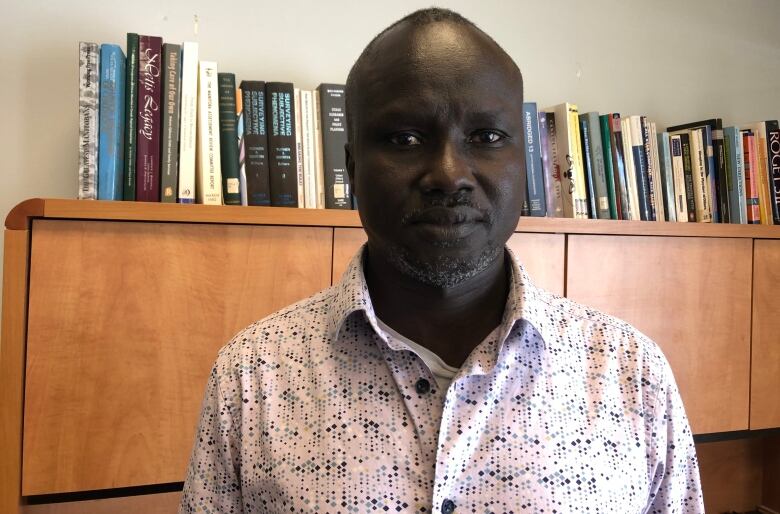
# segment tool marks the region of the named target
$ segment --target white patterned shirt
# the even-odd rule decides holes
[[[501,325],[470,354],[446,391],[439,390],[433,375],[416,353],[378,327],[363,272],[361,251],[353,259],[341,282],[247,327],[220,351],[209,379],[179,512],[230,513],[362,513],[366,512],[471,513],[704,513],[692,434],[669,366],[657,345],[626,323],[535,287],[511,252],[511,284]]]

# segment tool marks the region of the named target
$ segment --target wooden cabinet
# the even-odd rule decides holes
[[[356,212],[32,199],[17,206],[6,219],[0,383],[0,507],[1,513],[173,512],[179,494],[168,487],[162,494],[133,495],[183,480],[206,379],[218,349],[244,326],[337,280],[365,237]],[[780,427],[780,324],[776,300],[780,285],[780,228],[769,227],[523,218],[509,243],[537,285],[629,320],[659,343],[670,361],[696,434]],[[734,443],[703,448],[702,471],[717,507],[742,506],[762,498],[759,486],[737,491],[718,468],[734,454],[744,484],[761,475],[764,499],[772,488],[780,489],[780,467],[767,456],[763,465],[755,455],[778,455],[777,446]],[[49,500],[100,489],[106,499],[56,504]]]

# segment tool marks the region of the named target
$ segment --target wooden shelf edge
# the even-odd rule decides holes
[[[102,201],[34,198],[23,201],[11,210],[6,219],[6,228],[13,230],[27,230],[32,218],[197,223],[220,223],[262,225],[343,227],[361,228],[361,223],[357,211],[269,207],[255,207],[188,205],[141,202]],[[780,226],[658,222],[524,217],[519,220],[516,232],[527,232],[598,235],[617,235],[780,239]]]

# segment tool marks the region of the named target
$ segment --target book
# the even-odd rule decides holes
[[[729,177],[728,184],[730,223],[747,224],[747,211],[745,191],[745,183],[743,163],[742,138],[738,127],[723,127],[724,156],[726,164],[726,172]]]
[[[166,43],[163,46],[163,65],[164,73],[162,83],[162,99],[164,110],[162,116],[161,183],[161,202],[168,203],[176,203],[178,198],[179,136],[181,81],[181,45]]]
[[[542,175],[544,187],[545,201],[545,211],[547,216],[559,216],[558,207],[556,207],[556,203],[553,174],[551,163],[548,129],[547,124],[547,114],[543,111],[538,111],[539,141]]]
[[[632,219],[630,213],[631,207],[629,197],[624,147],[621,118],[619,113],[612,113],[607,115],[609,123],[610,133],[610,140],[612,149],[613,174],[615,182],[617,219],[626,220]]]
[[[79,42],[79,155],[78,178],[78,199],[97,199],[98,146],[99,100],[99,46],[95,43]]]
[[[265,81],[242,81],[240,86],[244,111],[244,143],[247,201],[249,206],[271,206],[271,200],[270,179],[268,157],[268,143],[266,117],[266,100]]]
[[[675,211],[676,222],[688,222],[689,220],[687,205],[686,186],[684,170],[682,145],[681,140],[682,135],[678,135],[670,136],[669,140],[674,186],[674,197],[673,204],[670,209]]]
[[[645,139],[640,116],[634,115],[629,117],[628,121],[630,126],[631,155],[634,167],[637,199],[639,207],[640,220],[644,221],[652,221],[655,219],[649,180],[648,173],[647,153],[645,149]]]
[[[315,145],[315,131],[314,127],[315,123],[314,119],[315,115],[314,96],[312,91],[308,90],[301,90],[301,120],[302,154],[305,198],[304,208],[316,208],[317,204],[316,175],[317,171]]]
[[[676,133],[680,138],[682,151],[682,157],[684,180],[685,195],[687,203],[688,222],[697,222],[696,214],[694,186],[694,181],[693,177],[694,173],[691,157],[690,130],[684,130]]]
[[[325,187],[325,208],[334,209],[352,209],[349,178],[347,173],[344,147],[347,141],[345,110],[345,86],[338,84],[322,84],[318,87],[321,113],[322,153]]]
[[[599,125],[602,141],[603,159],[608,196],[609,205],[610,219],[619,219],[618,214],[619,205],[616,190],[615,172],[613,167],[612,150],[612,138],[610,130],[610,120],[609,115],[601,115],[599,118]]]
[[[221,154],[219,127],[218,98],[218,74],[217,63],[212,61],[199,61],[199,71],[196,152],[196,197],[198,203],[210,205],[222,205],[222,184],[220,152]]]
[[[706,171],[705,140],[704,142],[705,127],[690,129],[690,154],[693,184],[694,190],[694,201],[696,217],[696,221],[701,222],[712,222],[712,214],[710,202],[710,197],[708,193],[710,186]]]
[[[301,107],[300,88],[294,88],[294,101],[295,121],[294,126],[296,153],[297,157],[296,162],[297,188],[297,201],[299,207],[305,208],[305,186],[303,162],[304,160],[303,154],[302,127]]]
[[[242,93],[240,89],[236,89],[235,97],[236,101],[237,130],[236,132],[238,147],[239,169],[239,178],[240,200],[242,206],[248,206],[248,201],[246,181],[245,158],[244,135],[244,126],[243,103]]]
[[[196,198],[196,161],[197,139],[198,82],[199,72],[199,54],[198,42],[183,42],[181,53],[181,76],[179,150],[178,183],[178,203],[194,203]]]
[[[135,33],[127,33],[125,77],[125,114],[123,180],[123,201],[135,201],[136,193],[136,155],[137,133],[136,129],[137,119],[136,115],[138,102],[138,61],[139,35]]]
[[[548,215],[556,217],[564,217],[563,200],[561,173],[557,143],[557,129],[554,112],[545,112],[546,125],[547,131],[547,146],[548,160],[547,167],[548,171],[545,174],[547,193],[546,199],[548,202]]]
[[[235,74],[222,72],[217,74],[219,125],[220,151],[220,164],[222,180],[222,198],[225,205],[241,205],[239,169],[239,149],[237,141],[236,91]]]
[[[530,216],[542,217],[546,215],[546,205],[541,150],[538,109],[536,102],[523,102],[523,113],[525,132],[525,155],[527,195],[527,202]]]
[[[710,209],[712,222],[720,222],[719,204],[717,192],[718,188],[715,163],[712,136],[712,130],[710,126],[706,125],[701,127],[702,134],[703,148],[704,155],[703,160],[705,167],[705,175],[707,179],[707,186],[705,193],[708,198],[708,202]]]
[[[629,220],[641,220],[642,216],[638,192],[636,167],[634,161],[634,151],[632,147],[632,127],[629,118],[621,118],[620,120],[623,139],[623,144],[626,174],[627,188],[629,200],[630,212]]]
[[[322,127],[321,125],[322,113],[319,90],[313,90],[314,116],[314,143],[316,171],[315,173],[316,177],[317,201],[316,205],[318,209],[325,209],[325,185],[322,143]]]
[[[598,219],[596,204],[596,195],[594,183],[591,159],[590,136],[590,131],[588,126],[586,126],[581,114],[578,121],[580,128],[581,145],[583,160],[583,167],[586,185],[588,212],[588,217],[594,219]]]
[[[754,132],[748,130],[742,130],[743,152],[743,161],[745,181],[747,216],[747,224],[761,224],[761,217],[759,199],[757,173],[757,152]]]
[[[294,122],[295,118],[294,105],[294,87],[292,83],[272,82],[266,82],[266,116],[268,127],[268,145],[271,205],[283,207],[298,207],[297,180],[297,159],[295,143]]]
[[[125,55],[117,44],[102,44],[100,48],[99,125],[98,170],[98,200],[122,200],[123,196],[124,149],[125,103]]]
[[[611,219],[610,209],[609,190],[607,184],[607,176],[604,155],[604,148],[600,121],[598,112],[590,112],[579,116],[584,125],[589,133],[589,150],[595,197],[591,203],[594,210],[594,217],[601,219]]]
[[[675,179],[672,164],[672,156],[669,135],[667,131],[656,135],[659,163],[660,181],[662,188],[663,196],[664,220],[672,222],[677,221],[677,214],[675,192]]]
[[[554,113],[555,123],[555,146],[554,161],[560,170],[562,202],[564,217],[573,218],[588,219],[587,189],[582,158],[580,152],[580,135],[577,105],[569,103],[563,103],[543,110]]]
[[[655,161],[653,151],[653,137],[651,131],[651,124],[645,116],[639,116],[641,133],[644,153],[644,158],[646,169],[646,178],[647,190],[651,215],[650,220],[654,221],[659,219],[658,205],[659,195],[656,190],[658,186],[656,179]]]
[[[160,163],[161,111],[162,45],[161,37],[140,35],[139,40],[139,56],[137,130],[136,183],[136,201],[143,201],[160,202]]]
[[[649,141],[650,159],[653,183],[654,197],[654,205],[655,219],[659,221],[666,220],[666,212],[664,208],[664,186],[662,181],[660,157],[658,143],[658,137],[656,124],[652,121],[648,121],[649,131]]]
[[[753,171],[756,181],[756,185],[758,192],[760,214],[761,224],[773,224],[771,209],[769,202],[770,198],[768,165],[766,141],[767,141],[767,122],[754,122],[743,126],[743,128],[751,131],[754,139],[754,150],[756,162]]]
[[[772,210],[774,224],[780,224],[780,127],[772,126],[767,133],[767,140],[770,192],[770,203]]]

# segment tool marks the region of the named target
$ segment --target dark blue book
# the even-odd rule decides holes
[[[546,213],[546,206],[544,182],[544,175],[542,164],[538,112],[536,102],[523,102],[523,112],[526,142],[525,149],[526,174],[528,193],[527,199],[529,208],[529,214],[533,216],[544,217]]]
[[[640,218],[643,221],[654,221],[654,214],[652,209],[648,177],[648,172],[642,126],[640,116],[629,116],[630,137],[630,143],[635,170],[635,177],[637,189],[637,196]]]
[[[98,200],[123,200],[124,149],[125,105],[125,56],[120,47],[113,44],[102,44],[100,48],[100,80],[99,125],[98,174]]]
[[[580,136],[582,140],[583,160],[584,172],[587,184],[588,212],[589,219],[597,219],[596,196],[594,186],[591,157],[590,134],[589,127],[580,115],[579,119],[580,131]]]

